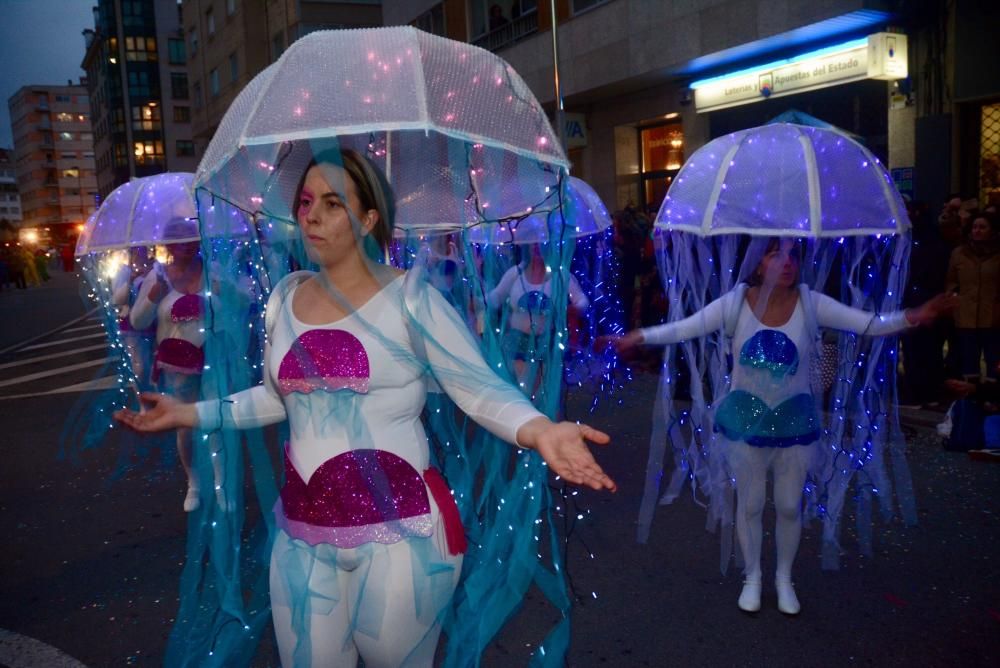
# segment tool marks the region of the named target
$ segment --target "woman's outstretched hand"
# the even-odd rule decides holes
[[[194,404],[181,402],[171,396],[157,393],[141,393],[140,400],[147,408],[142,412],[138,412],[127,409],[118,410],[114,415],[115,420],[134,430],[142,432],[153,432],[164,431],[179,428],[194,428],[197,424],[197,412]]]
[[[528,422],[518,429],[517,440],[520,446],[537,450],[553,472],[572,484],[584,485],[597,490],[607,489],[615,492],[618,485],[600,468],[587,445],[587,441],[606,446],[610,441],[610,437],[605,433],[586,425],[569,422],[554,423],[542,416]]]
[[[598,337],[595,341],[595,349],[602,351],[608,347],[613,347],[617,354],[622,355],[632,352],[644,343],[643,335],[640,330],[636,329],[629,332],[621,336],[606,336]]]
[[[958,305],[958,295],[950,293],[944,293],[937,295],[918,307],[912,308],[908,310],[906,316],[911,324],[922,326],[928,325],[932,323],[940,317],[953,311]]]

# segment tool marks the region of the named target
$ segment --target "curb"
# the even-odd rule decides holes
[[[0,350],[0,356],[16,351],[35,342],[58,333],[80,322],[89,318],[99,310],[100,306],[95,307],[74,319],[60,325],[49,331],[11,345]]]

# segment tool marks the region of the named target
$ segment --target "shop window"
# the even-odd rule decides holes
[[[640,128],[640,181],[642,197],[647,210],[657,211],[672,181],[684,163],[684,143],[682,126],[678,122],[648,127]]]
[[[996,206],[1000,205],[1000,103],[983,105],[981,112],[980,169],[980,201],[985,206],[992,205]]]

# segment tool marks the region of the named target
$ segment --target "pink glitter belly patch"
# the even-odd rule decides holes
[[[368,542],[391,544],[408,537],[428,537],[433,531],[427,488],[421,475],[406,461],[389,452],[371,449],[361,449],[347,452],[326,461],[314,472],[307,485],[295,469],[286,451],[284,458],[286,478],[275,507],[277,525],[292,537],[303,540],[311,545],[326,543],[342,548],[352,548]]]
[[[309,393],[320,389],[330,391],[348,389],[358,393],[367,393],[369,388],[370,368],[368,355],[360,341],[348,331],[336,329],[313,329],[304,333],[295,340],[281,362],[278,373],[278,389],[284,395],[294,392]]]
[[[158,343],[155,359],[157,370],[163,369],[168,371],[190,375],[201,374],[204,366],[204,353],[201,348],[184,339],[172,338],[167,338]]]
[[[202,318],[204,311],[204,302],[203,298],[195,294],[185,294],[174,302],[171,306],[170,314],[172,322],[187,322],[197,320]]]

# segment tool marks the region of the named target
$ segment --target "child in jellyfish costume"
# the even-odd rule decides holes
[[[156,323],[156,350],[153,363],[152,380],[181,401],[196,401],[200,396],[202,375],[205,364],[203,347],[205,340],[204,319],[210,292],[205,285],[205,267],[201,257],[197,224],[183,219],[173,219],[165,225],[165,239],[195,239],[167,244],[172,259],[167,266],[156,263],[143,280],[129,315],[131,328],[141,331]],[[183,505],[185,513],[197,510],[201,504],[201,477],[193,462],[191,428],[178,428],[176,432],[177,452],[187,478],[187,490]],[[220,502],[224,504],[224,494],[220,485],[222,474],[217,457],[212,457],[215,468],[213,487]]]
[[[117,417],[138,430],[245,428],[288,421],[291,435],[282,455],[286,478],[274,506],[276,533],[270,557],[270,593],[272,614],[282,665],[355,665],[360,657],[367,666],[431,666],[443,620],[459,580],[465,549],[464,531],[449,487],[431,463],[420,415],[431,376],[469,416],[503,440],[540,451],[554,472],[572,482],[600,489],[615,487],[589,454],[584,439],[606,442],[606,435],[583,425],[550,422],[514,387],[498,378],[485,362],[463,319],[418,269],[404,273],[375,261],[384,257],[392,232],[394,202],[383,175],[363,156],[347,149],[309,164],[296,191],[294,208],[310,258],[321,270],[292,273],[273,286],[266,310],[267,346],[264,357],[264,383],[220,400],[186,403],[161,395],[144,395],[151,406],[145,413],[122,411]]]
[[[152,390],[153,356],[156,326],[152,322],[144,329],[136,329],[131,326],[130,311],[137,298],[143,282],[152,269],[152,261],[145,246],[128,250],[129,261],[121,265],[111,281],[112,302],[117,308],[119,333],[127,351],[128,357],[139,391]]]
[[[763,578],[761,560],[766,483],[769,472],[773,475],[773,497],[776,510],[776,552],[775,585],[778,609],[789,616],[798,614],[801,607],[792,583],[792,566],[798,550],[802,525],[802,497],[807,475],[820,458],[819,445],[826,429],[821,417],[823,390],[817,387],[812,365],[819,352],[821,327],[868,337],[883,337],[917,325],[929,323],[951,307],[951,300],[941,295],[918,308],[882,314],[851,308],[799,281],[807,245],[792,238],[752,239],[742,266],[750,270],[734,288],[686,318],[630,332],[615,342],[620,353],[641,345],[667,345],[687,342],[722,333],[726,388],[713,400],[711,447],[722,456],[726,476],[734,480],[736,495],[735,527],[746,576],[737,606],[746,613],[760,610]],[[709,494],[718,493],[719,480],[706,482]]]
[[[513,361],[518,382],[534,396],[544,374],[544,360],[536,359],[537,340],[549,331],[553,313],[553,292],[555,280],[561,280],[567,287],[570,306],[581,314],[586,310],[590,302],[576,278],[567,268],[554,273],[547,264],[543,244],[531,244],[520,251],[528,257],[506,271],[496,286],[487,294],[486,303],[490,309],[507,308],[508,312],[502,317],[507,328],[503,336],[503,347],[505,352]]]

